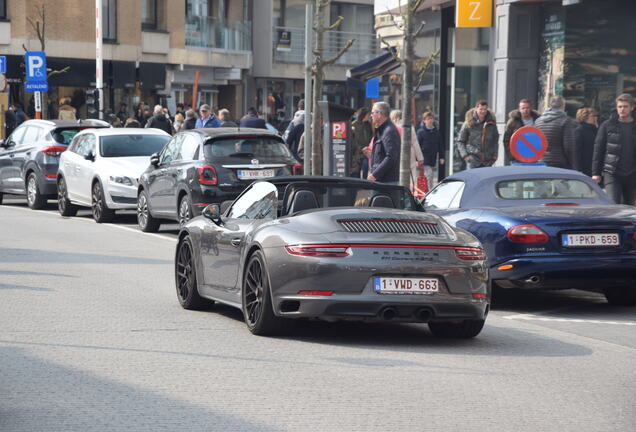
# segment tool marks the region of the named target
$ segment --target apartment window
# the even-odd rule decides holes
[[[158,28],[157,9],[157,0],[141,0],[141,18],[142,30],[155,30]]]
[[[103,39],[106,41],[117,41],[117,27],[116,23],[117,13],[117,0],[102,0],[102,29]]]
[[[6,9],[6,5],[7,1],[5,0],[0,0],[0,19],[5,19],[7,18]]]
[[[305,12],[306,0],[274,0],[273,5],[273,24],[277,27],[291,27],[304,28],[305,20]]]
[[[343,16],[344,19],[337,30],[344,32],[359,33],[365,33],[363,34],[373,33],[374,18],[373,11],[373,7],[374,6],[335,2],[331,4],[331,22],[335,22],[339,16]]]

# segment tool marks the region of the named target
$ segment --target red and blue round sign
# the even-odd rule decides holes
[[[524,126],[513,133],[510,142],[510,150],[515,159],[524,163],[531,163],[536,162],[542,158],[546,151],[548,144],[547,139],[541,130],[533,126]]]

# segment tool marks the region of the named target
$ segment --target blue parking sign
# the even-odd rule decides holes
[[[0,73],[5,74],[6,74],[6,56],[0,56]]]
[[[46,64],[46,56],[44,52],[40,51],[31,51],[25,53],[26,77],[26,81],[31,82],[43,82],[47,81]]]

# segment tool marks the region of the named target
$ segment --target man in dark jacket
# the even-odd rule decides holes
[[[8,138],[17,126],[17,118],[15,113],[13,109],[14,108],[13,104],[4,112],[5,118],[5,138]]]
[[[498,143],[499,135],[494,114],[488,108],[488,103],[484,100],[479,100],[476,104],[475,108],[468,110],[465,116],[465,121],[460,131],[458,141],[458,149],[462,158],[466,161],[467,169],[492,166],[496,161],[498,157]]]
[[[238,125],[233,121],[232,121],[230,113],[228,109],[220,109],[218,115],[219,113],[218,118],[221,123],[220,127],[237,127]]]
[[[376,128],[374,136],[374,141],[371,158],[371,165],[367,179],[386,183],[397,184],[399,180],[400,156],[400,148],[401,142],[400,135],[396,127],[389,119],[390,113],[390,106],[385,102],[378,102],[373,105],[371,114]]]
[[[547,149],[541,161],[545,163],[549,166],[569,169],[573,169],[574,153],[574,131],[576,124],[574,120],[568,117],[564,110],[565,108],[565,101],[561,96],[556,96],[551,99],[550,108],[543,113],[535,122],[535,126],[543,132],[547,139],[548,143]]]
[[[510,151],[510,141],[513,134],[519,129],[524,126],[533,126],[540,115],[537,111],[533,110],[530,101],[527,99],[522,99],[519,103],[518,109],[514,110],[509,113],[509,119],[506,125],[503,141],[505,153],[505,159],[504,163],[508,165],[512,162],[516,162]]]
[[[636,122],[633,115],[634,101],[630,94],[622,94],[616,100],[616,112],[600,126],[595,143],[592,169],[593,179],[600,184],[602,175],[606,193],[618,204],[636,205]]]
[[[594,149],[594,145],[598,129],[597,122],[598,114],[593,108],[582,108],[577,111],[576,120],[579,123],[575,129],[575,146],[573,168],[589,176],[592,176],[592,162]]]
[[[440,156],[439,163],[444,165],[444,147],[440,133],[434,122],[434,116],[432,112],[428,111],[422,114],[422,126],[417,132],[417,138],[423,155],[424,171],[428,184],[429,190],[433,188],[434,171],[437,166],[438,155]]]
[[[247,112],[247,113],[240,121],[240,127],[252,128],[256,128],[267,129],[265,120],[258,117],[256,109],[252,107],[250,107]]]
[[[185,120],[184,125],[182,129],[184,130],[188,130],[195,129],[197,120],[195,111],[191,109],[190,109],[185,112]]]
[[[153,113],[154,115],[146,122],[145,128],[155,128],[163,130],[169,134],[173,135],[173,130],[172,125],[170,121],[166,116],[163,111],[163,107],[160,105],[155,105]]]

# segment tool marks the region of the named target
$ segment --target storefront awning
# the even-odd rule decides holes
[[[346,74],[348,80],[355,80],[364,83],[370,79],[384,75],[400,67],[400,63],[394,58],[394,54],[385,49],[386,53],[375,58],[367,62],[348,70]],[[391,49],[395,52],[395,48]]]

